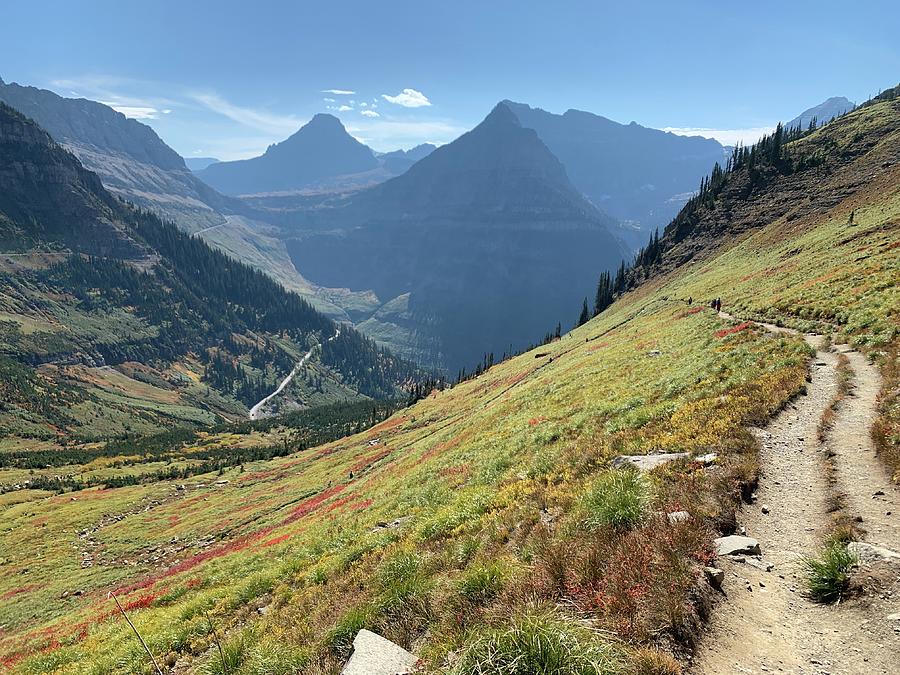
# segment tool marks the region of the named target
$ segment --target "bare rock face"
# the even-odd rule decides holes
[[[382,636],[362,628],[357,635],[353,642],[354,650],[352,656],[342,671],[342,675],[405,675],[413,672],[418,660],[416,656]]]

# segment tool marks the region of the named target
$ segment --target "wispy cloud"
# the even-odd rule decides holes
[[[411,88],[405,88],[399,94],[395,95],[382,94],[382,98],[391,103],[409,108],[415,108],[429,106],[433,105],[430,101],[423,93]]]
[[[170,109],[160,109],[150,106],[143,106],[123,105],[110,101],[100,101],[129,118],[141,120],[148,119],[159,119],[160,115],[169,114],[173,111]]]
[[[745,145],[749,145],[755,142],[761,137],[775,130],[775,125],[770,126],[739,129],[721,129],[686,127],[666,127],[661,130],[683,136],[700,136],[714,139],[725,145],[735,145],[740,142]]]
[[[336,89],[325,89],[320,93],[325,93],[335,95],[354,95],[356,92],[352,90]]]
[[[369,109],[360,110],[360,114],[366,117],[371,118],[375,118],[380,117],[379,113],[373,110]]]
[[[281,115],[262,110],[232,104],[217,94],[211,93],[191,93],[190,98],[213,112],[217,113],[250,128],[274,134],[288,134],[297,130],[305,121],[293,115]]]

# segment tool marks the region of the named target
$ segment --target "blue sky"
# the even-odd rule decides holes
[[[66,96],[82,96],[106,102],[154,127],[163,139],[183,155],[233,159],[259,154],[267,145],[285,138],[317,112],[334,112],[354,135],[381,151],[427,142],[446,142],[478,123],[497,101],[507,97],[559,113],[573,107],[658,128],[702,129],[727,141],[751,135],[836,94],[859,102],[900,80],[900,3],[880,1],[752,2],[553,2],[493,0],[438,2],[396,0],[325,2],[158,0],[146,3],[101,0],[4,2],[0,27],[0,78],[47,88]]]

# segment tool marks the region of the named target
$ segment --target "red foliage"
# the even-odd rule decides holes
[[[693,307],[682,312],[676,315],[676,319],[680,319],[685,318],[689,316],[697,314],[705,309],[703,306],[696,306],[698,307]]]
[[[41,587],[35,584],[30,584],[14,589],[10,590],[1,595],[0,596],[0,601],[4,601],[10,599],[15,596],[23,593],[27,593],[34,590],[35,590]]]
[[[367,457],[365,457],[355,463],[350,470],[355,474],[365,469],[388,456],[391,450],[386,448]]]
[[[547,420],[546,419],[546,418],[542,416],[538,417],[532,418],[528,421],[530,426],[535,426]]]
[[[590,347],[588,351],[591,352],[597,351],[601,349],[605,348],[609,346],[609,342],[604,342],[597,344]]]
[[[148,593],[126,603],[122,608],[127,611],[149,607],[156,599],[156,595],[152,593]]]
[[[268,547],[276,545],[286,540],[292,536],[292,533],[287,533],[280,536],[274,538],[267,541],[262,544],[263,547]]]
[[[320,493],[305,500],[298,505],[279,525],[282,526],[295,522],[316,510],[327,500],[343,491],[348,486],[345,484],[340,484],[324,490]]]
[[[740,332],[752,327],[752,322],[743,322],[735,326],[728,328],[719,330],[714,333],[715,337],[720,338]]]

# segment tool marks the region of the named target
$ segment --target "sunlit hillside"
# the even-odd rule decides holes
[[[889,462],[897,446],[896,372],[900,263],[900,100],[884,100],[859,109],[795,142],[794,153],[821,153],[823,162],[791,176],[768,178],[741,202],[716,205],[735,213],[779,213],[731,231],[726,218],[715,237],[692,241],[701,252],[689,262],[664,268],[591,321],[554,342],[494,366],[478,377],[438,392],[358,434],[289,454],[187,478],[57,493],[20,489],[0,496],[0,664],[14,672],[154,672],[148,656],[109,596],[113,592],[159,661],[184,673],[338,673],[358,629],[368,627],[415,651],[429,670],[458,673],[489,672],[505,646],[541,632],[571,673],[679,672],[675,657],[692,644],[709,606],[702,569],[715,557],[712,539],[735,528],[734,507],[751,491],[759,470],[751,426],[761,424],[805,388],[810,350],[800,337],[775,336],[744,320],[758,318],[826,332],[868,351],[887,375],[880,443]],[[276,425],[248,436],[225,431],[205,437],[202,443],[276,445],[292,432]],[[688,456],[645,473],[610,466],[615,457],[680,452]],[[804,204],[788,189],[808,173],[842,189],[812,193]],[[716,296],[736,319],[720,318],[708,305]],[[666,517],[679,510],[691,513],[688,519]]]

